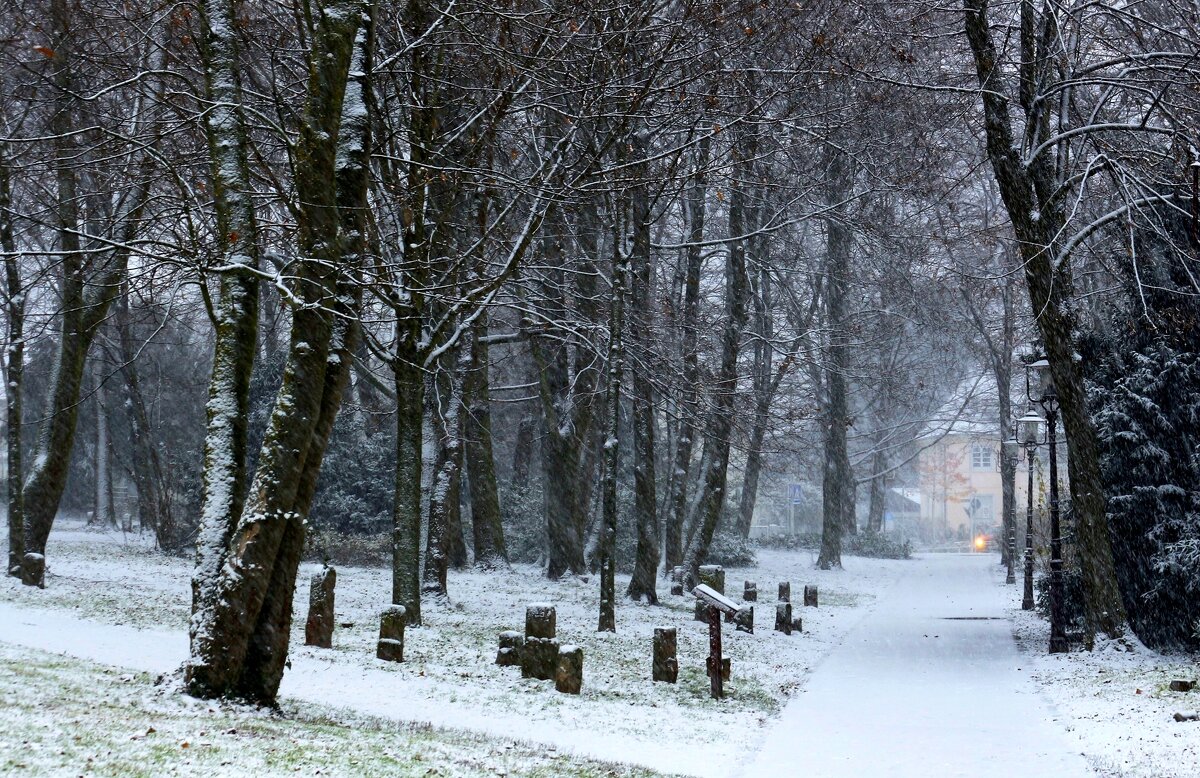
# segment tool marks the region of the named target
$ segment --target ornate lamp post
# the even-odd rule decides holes
[[[1027,495],[1023,593],[1022,610],[1034,610],[1034,597],[1033,574],[1034,569],[1033,550],[1033,466],[1035,453],[1038,446],[1044,444],[1045,440],[1041,436],[1042,418],[1031,408],[1015,423],[1018,443],[1024,448],[1027,468]]]
[[[1010,494],[1008,502],[1008,514],[1005,523],[1008,529],[1007,546],[1007,557],[1006,584],[1015,584],[1015,530],[1016,512],[1014,495]],[[1014,429],[1011,437],[1002,443],[1002,454],[1009,466],[1008,472],[1014,473],[1019,451],[1019,443]]]
[[[1047,425],[1047,443],[1049,450],[1049,495],[1051,544],[1050,615],[1051,631],[1049,653],[1062,653],[1068,650],[1063,609],[1063,571],[1056,454],[1056,426],[1060,406],[1049,363],[1046,359],[1039,359],[1026,364],[1027,395],[1031,402],[1036,402],[1042,407]],[[1037,384],[1036,396],[1030,389],[1031,376]]]

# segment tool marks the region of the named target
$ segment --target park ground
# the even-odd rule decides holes
[[[1019,598],[990,555],[919,555],[913,560],[846,559],[842,571],[817,571],[809,553],[760,550],[758,568],[727,571],[727,592],[739,596],[745,579],[757,582],[760,596],[754,635],[725,631],[734,674],[725,701],[710,701],[703,671],[706,627],[692,620],[692,598],[664,596],[661,607],[622,603],[616,635],[596,633],[596,579],[547,582],[532,566],[501,573],[451,573],[449,602],[426,607],[425,626],[408,630],[405,664],[386,664],[373,658],[379,610],[388,601],[389,573],[381,568],[339,568],[334,649],[303,647],[308,565],[298,588],[292,657],[276,713],[193,700],[177,692],[177,669],[186,657],[190,560],[161,556],[141,536],[91,530],[66,520],[50,539],[47,590],[32,590],[7,577],[0,586],[0,774],[57,775],[734,775],[777,774],[781,762],[802,775],[858,775],[847,754],[870,754],[893,775],[986,775],[1011,754],[1042,754],[1086,776],[1192,776],[1200,754],[1200,722],[1175,722],[1171,714],[1200,707],[1200,693],[1170,692],[1169,680],[1197,677],[1195,660],[1160,655],[1130,643],[1103,644],[1097,652],[1046,657],[1044,623],[1014,608]],[[576,698],[494,664],[497,632],[523,627],[524,606],[534,601],[557,605],[559,640],[583,646],[585,654],[584,692]],[[679,684],[650,682],[650,636],[657,625],[679,628]],[[771,629],[778,582],[790,580],[805,631],[788,637]],[[797,600],[805,583],[820,587],[820,607],[803,609]]]

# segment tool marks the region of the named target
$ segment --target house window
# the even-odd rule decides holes
[[[994,452],[992,448],[984,445],[976,444],[972,446],[971,457],[971,469],[978,471],[989,471],[995,469]]]

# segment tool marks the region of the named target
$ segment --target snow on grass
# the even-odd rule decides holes
[[[374,658],[380,613],[390,599],[390,572],[384,568],[342,567],[338,572],[334,649],[326,650],[302,646],[309,576],[320,569],[316,564],[302,565],[293,621],[291,666],[280,691],[287,700],[348,708],[374,717],[468,729],[495,737],[537,740],[587,758],[635,762],[658,770],[703,775],[726,775],[765,737],[764,725],[805,681],[808,674],[862,616],[879,591],[910,565],[905,561],[847,558],[845,571],[816,571],[811,553],[762,550],[758,569],[726,569],[727,593],[739,601],[744,579],[758,583],[754,636],[724,627],[724,653],[733,663],[725,700],[711,701],[704,669],[708,627],[692,619],[694,597],[670,597],[668,583],[660,583],[661,606],[619,601],[616,634],[596,632],[598,579],[547,580],[534,567],[520,566],[509,572],[450,571],[448,604],[426,603],[422,627],[407,630],[404,664],[385,663]],[[25,627],[17,642],[140,670],[157,670],[169,655],[185,660],[191,560],[154,555],[145,542],[115,534],[97,534],[66,523],[51,536],[46,591],[31,590],[8,578],[0,586],[0,599],[16,603],[33,626]],[[520,678],[519,669],[494,665],[500,631],[523,630],[526,604],[546,602],[556,606],[558,640],[584,648],[584,682],[581,696],[557,694],[552,683]],[[677,626],[680,671],[678,685],[651,682],[652,638],[654,627]],[[779,581],[791,581],[796,615],[804,619],[804,633],[788,636],[773,631],[775,595]],[[821,608],[801,608],[798,597],[805,583],[821,586]],[[31,609],[68,609],[88,622],[57,620]],[[0,626],[22,629],[13,609],[0,607]],[[120,626],[111,633],[91,621]],[[619,576],[619,592],[628,578]]]
[[[143,674],[127,673],[86,661],[0,644],[0,775],[41,775],[150,776],[173,775],[231,776],[292,774],[342,776],[506,775],[565,776],[623,776],[650,775],[647,771],[580,760],[521,742],[492,740],[467,733],[397,723],[308,704],[286,704],[279,714],[237,705],[202,702],[183,695]]]
[[[1175,722],[1172,714],[1200,710],[1200,689],[1186,693],[1169,691],[1169,681],[1176,679],[1200,681],[1200,666],[1195,657],[1163,655],[1145,648],[1135,641],[1101,641],[1094,652],[1077,651],[1056,655],[1047,654],[1049,623],[1029,612],[1013,609],[1014,633],[1030,664],[1032,676],[1077,741],[1082,752],[1099,775],[1114,778],[1190,778],[1197,775],[1200,763],[1200,722]]]

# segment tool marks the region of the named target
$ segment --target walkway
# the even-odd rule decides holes
[[[1068,737],[1027,676],[1003,611],[1015,595],[1015,587],[1005,585],[994,555],[931,555],[914,561],[914,569],[877,602],[873,610],[816,669],[803,691],[787,705],[744,776],[915,778],[1045,776],[1072,778],[1093,775],[1080,755],[1071,751]]]

